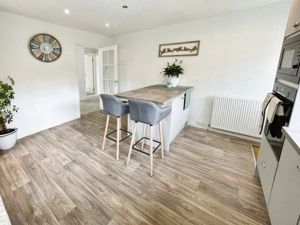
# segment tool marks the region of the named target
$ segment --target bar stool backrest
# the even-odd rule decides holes
[[[155,104],[152,102],[140,100],[129,100],[131,99],[128,100],[129,104],[130,118],[134,121],[143,123],[147,124],[152,125],[156,124],[159,120],[160,114],[160,107],[159,107]]]
[[[107,113],[111,115],[116,116],[118,117],[128,113],[128,107],[129,106],[125,107],[127,104],[122,102],[120,99],[112,95],[106,94],[100,94],[103,104],[103,110]]]

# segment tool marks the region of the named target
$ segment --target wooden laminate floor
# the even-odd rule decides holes
[[[193,224],[206,225],[224,225],[228,224],[245,225],[270,224],[259,180],[253,176],[253,163],[249,142],[196,128],[186,127],[171,145],[171,152],[167,152],[164,159],[160,159],[160,152],[156,152],[154,162],[154,177],[149,177],[149,156],[134,151],[129,167],[125,165],[128,151],[128,140],[120,146],[120,161],[115,160],[115,143],[107,139],[106,151],[101,151],[102,136],[104,132],[105,115],[98,112],[84,115],[81,119],[58,126],[19,140],[14,149],[0,155],[0,191],[8,213],[13,224],[31,225],[52,224],[95,224],[124,225],[128,224],[187,225]],[[114,128],[111,123],[110,130]]]

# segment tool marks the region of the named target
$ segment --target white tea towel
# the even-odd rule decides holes
[[[263,102],[262,107],[260,120],[259,127],[260,132],[258,133],[261,134],[262,132],[265,121],[266,116],[267,108],[270,102],[275,96],[273,93],[268,93]]]
[[[276,113],[279,116],[283,116],[284,114],[283,110],[283,106],[279,104],[283,102],[278,98],[277,97],[273,97],[268,105],[267,111],[266,116],[267,114],[267,118],[270,124],[272,123],[275,115]]]

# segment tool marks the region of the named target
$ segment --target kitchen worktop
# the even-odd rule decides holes
[[[285,126],[282,130],[284,135],[289,141],[298,152],[300,155],[300,130],[296,130],[286,127]]]
[[[160,105],[166,105],[172,102],[174,99],[183,94],[189,90],[193,88],[194,87],[188,86],[179,86],[172,88],[168,88],[164,85],[158,84],[159,85],[154,85],[141,88],[130,91],[120,93],[116,94],[116,96],[121,98],[128,99],[134,99],[150,101]]]

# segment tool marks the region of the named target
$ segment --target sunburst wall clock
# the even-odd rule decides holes
[[[56,60],[60,57],[62,50],[61,44],[60,43],[56,38],[51,35],[43,33],[42,34],[38,34],[31,38],[29,45],[30,51],[33,56],[39,60],[43,62],[52,62]]]

